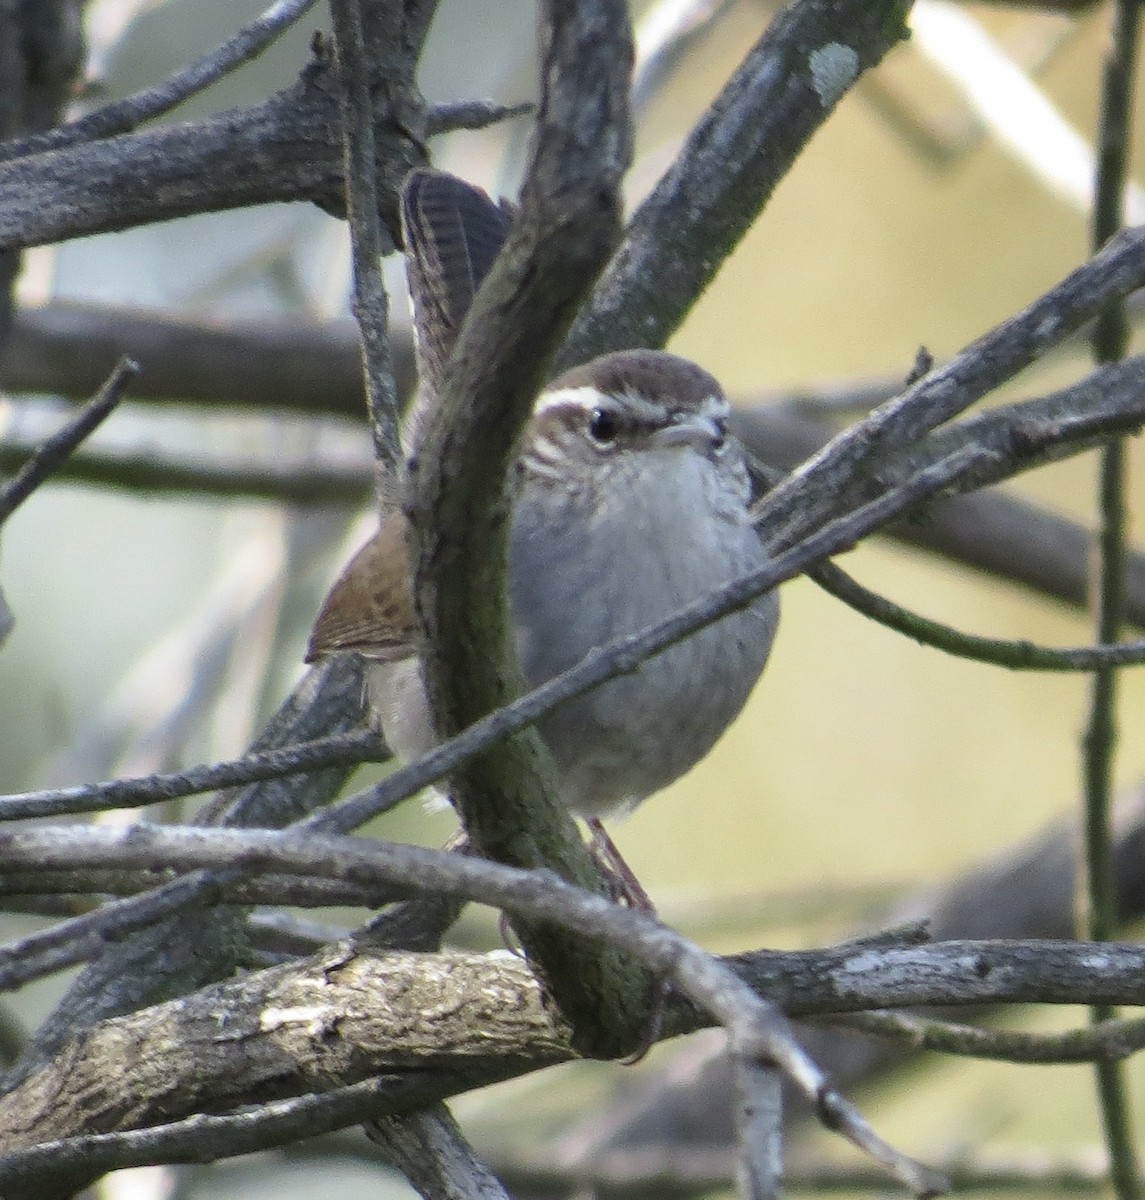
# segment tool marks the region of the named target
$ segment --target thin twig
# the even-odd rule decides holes
[[[1093,672],[1088,722],[1082,741],[1083,783],[1085,797],[1083,879],[1079,894],[1079,936],[1098,941],[1113,937],[1117,919],[1116,881],[1112,855],[1111,815],[1114,785],[1118,677],[1116,667],[1105,665]],[[1119,0],[1114,9],[1113,31],[1104,69],[1092,239],[1095,250],[1104,247],[1122,225],[1139,12],[1139,0]],[[1094,608],[1095,642],[1109,644],[1117,642],[1124,622],[1126,587],[1126,450],[1122,439],[1115,439],[1102,451],[1100,467],[1098,561]],[[1120,1063],[1103,1059],[1096,1064],[1096,1083],[1113,1188],[1120,1200],[1136,1200],[1142,1193],[1126,1077]],[[1093,337],[1093,357],[1102,364],[1123,358],[1128,340],[1128,322],[1119,296],[1100,310]],[[1111,1007],[1095,1006],[1090,1016],[1095,1023],[1107,1022],[1116,1015]]]
[[[34,818],[139,807],[176,798],[329,767],[384,761],[390,757],[375,734],[365,731],[356,731],[252,754],[238,760],[209,764],[171,773],[158,773],[135,779],[124,779],[0,796],[0,821]]]
[[[548,1147],[506,1146],[491,1152],[489,1160],[501,1179],[518,1195],[591,1197],[595,1200],[696,1200],[735,1186],[734,1155],[723,1145],[652,1143],[643,1138],[638,1145],[608,1145],[600,1148],[589,1160],[566,1163]],[[1107,1185],[1107,1169],[1096,1153],[1069,1157],[1034,1149],[1014,1149],[1000,1156],[954,1154],[940,1166],[959,1194],[978,1195],[1013,1192],[1020,1196],[1103,1195]],[[840,1193],[859,1196],[884,1196],[886,1183],[877,1170],[863,1163],[840,1163],[816,1156],[811,1162],[803,1155],[786,1169],[784,1181],[787,1194],[821,1196]],[[338,1144],[326,1152],[343,1156],[354,1155],[355,1147],[348,1139],[327,1139]],[[291,1147],[283,1152],[291,1163],[299,1160],[303,1150]]]
[[[824,1024],[846,1028],[904,1043],[917,1050],[927,1050],[987,1060],[1020,1063],[1071,1063],[1119,1061],[1145,1048],[1145,1018],[1110,1020],[1058,1033],[1040,1034],[991,1029],[905,1013],[882,1012],[849,1014],[829,1019]]]
[[[508,105],[488,100],[473,100],[434,105],[426,115],[427,137],[455,130],[477,130],[485,128],[493,124],[529,115],[535,111],[535,106],[531,101]]]
[[[1110,816],[1116,735],[1117,674],[1111,667],[1094,670],[1089,719],[1083,742],[1085,801],[1085,846],[1083,907],[1079,914],[1080,933],[1096,938],[1111,937],[1116,921],[1116,903],[1109,860]],[[1099,487],[1100,530],[1098,537],[1099,566],[1094,595],[1095,639],[1102,644],[1116,643],[1124,621],[1126,537],[1124,444],[1118,438],[1102,451]],[[1117,37],[1107,65],[1098,212],[1094,232],[1095,240],[1105,241],[1110,235],[1108,225],[1119,220],[1120,205],[1105,194],[1106,189],[1119,189],[1125,172],[1126,96],[1112,93],[1115,79],[1123,89],[1131,77],[1132,41],[1124,43]],[[1101,313],[1094,339],[1094,356],[1102,361],[1116,360],[1123,354],[1127,330],[1118,305],[1112,305]],[[1133,34],[1137,3],[1118,5],[1120,33]]]
[[[259,55],[314,4],[316,0],[278,0],[216,49],[156,85],[104,106],[80,118],[35,136],[0,143],[0,161],[59,149],[82,142],[105,138],[131,130],[169,111]]]
[[[978,339],[951,360],[833,440],[770,493],[761,504],[761,516],[771,544],[782,548],[806,528],[813,528],[848,502],[852,488],[864,481],[865,468],[893,450],[908,447],[1013,376],[1103,308],[1145,284],[1145,227],[1123,231],[1090,259],[1028,307]]]
[[[180,1120],[133,1130],[56,1139],[3,1155],[0,1174],[8,1187],[35,1187],[65,1171],[81,1170],[101,1173],[126,1167],[172,1162],[212,1162],[224,1157],[262,1151],[271,1146],[292,1143],[367,1120],[388,1106],[386,1079],[369,1079],[325,1092],[265,1103],[236,1113],[217,1115],[202,1113]]]
[[[72,417],[62,429],[44,441],[12,479],[0,491],[0,527],[8,519],[20,504],[65,463],[76,447],[96,429],[118,404],[126,387],[139,371],[139,365],[124,357],[117,365],[100,391]]]
[[[993,578],[1082,609],[1088,603],[1087,576],[1092,531],[1038,507],[993,489],[940,498],[926,508],[926,520],[899,522],[885,531],[888,536],[957,564],[971,567]],[[755,408],[733,412],[732,427],[756,460],[762,458],[782,472],[759,472],[771,485],[824,445],[834,433],[825,423],[777,409],[767,413]],[[1129,556],[1130,619],[1137,628],[1145,628],[1145,556],[1136,551]]]
[[[983,471],[960,480],[958,491],[978,489],[1066,456],[1084,447],[1103,444],[1110,435],[1138,431],[1145,422],[1145,357],[1136,356],[1120,363],[1103,365],[1070,386],[1039,397],[991,409],[950,423],[900,448],[887,447],[874,470],[855,476],[848,484],[850,506],[930,462],[944,457],[966,444],[994,450],[995,456]]]
[[[383,471],[394,471],[401,458],[396,387],[390,353],[388,327],[388,301],[381,272],[380,258],[388,247],[383,243],[378,208],[377,173],[370,71],[365,49],[359,0],[329,0],[339,62],[346,207],[352,246],[353,284],[352,309],[360,331],[368,413],[373,434],[375,454]]]
[[[47,929],[23,938],[0,949],[0,990],[12,990],[32,981],[98,956],[106,946],[107,940],[148,926],[166,915],[207,907],[219,900],[225,887],[242,879],[241,871],[231,868],[222,872],[192,872],[137,897],[109,902],[92,912],[59,922]]]
[[[1041,646],[1025,640],[996,639],[966,633],[913,612],[861,585],[834,563],[822,563],[808,571],[809,577],[830,594],[876,622],[903,634],[924,645],[933,647],[960,658],[1004,667],[1012,670],[1065,672],[1074,671],[1092,671],[1095,667],[1136,665],[1145,662],[1145,638],[1114,644],[1060,649]]]
[[[374,480],[373,471],[364,467],[321,467],[309,462],[254,462],[234,456],[207,458],[190,453],[166,450],[141,452],[100,447],[74,453],[54,472],[58,482],[116,488],[144,495],[186,495],[281,501],[286,504],[356,506],[370,495]],[[23,441],[8,437],[0,441],[0,472],[23,463],[34,448]]]

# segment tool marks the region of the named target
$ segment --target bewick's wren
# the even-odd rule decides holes
[[[750,487],[741,447],[726,431],[727,404],[716,380],[697,365],[667,353],[639,350],[605,355],[556,379],[538,398],[510,481],[509,595],[521,668],[530,688],[577,664],[591,649],[643,629],[762,564],[764,553],[748,518]],[[560,798],[575,813],[591,818],[633,806],[676,779],[703,758],[743,705],[768,656],[778,617],[777,600],[770,593],[645,662],[641,667],[557,708],[538,723],[555,761]],[[404,761],[429,749],[435,741],[419,671],[402,512],[394,505],[376,534],[349,564],[324,602],[309,643],[308,662],[339,650],[354,650],[366,657],[369,700],[388,745]],[[426,263],[426,240],[436,236],[426,211],[449,209],[449,234],[465,249],[465,227],[475,224],[484,238],[507,218],[481,194],[449,176],[418,171],[405,191],[407,236],[415,262]],[[450,247],[435,243],[430,256],[448,292]],[[462,293],[475,292],[474,253],[461,253]],[[412,286],[417,321],[425,317],[426,278]],[[441,349],[439,327],[419,342]],[[441,369],[440,352],[427,371]]]

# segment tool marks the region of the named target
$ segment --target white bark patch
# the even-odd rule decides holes
[[[852,47],[832,41],[814,50],[809,54],[809,65],[813,87],[824,109],[832,107],[838,100],[857,76],[859,67],[859,56]]]
[[[330,1019],[330,1006],[316,1005],[265,1009],[260,1015],[260,1030],[265,1033],[272,1033],[285,1027],[302,1025],[311,1036],[318,1036],[323,1033]]]

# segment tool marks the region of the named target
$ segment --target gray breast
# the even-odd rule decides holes
[[[760,543],[745,518],[742,497],[729,507],[726,486],[716,488],[713,464],[696,454],[681,456],[696,478],[680,480],[678,473],[636,471],[623,489],[612,488],[613,502],[582,492],[541,488],[515,507],[510,556],[511,598],[522,668],[532,687],[575,665],[594,647],[645,628],[765,562]],[[703,758],[744,704],[767,659],[778,616],[777,598],[770,594],[644,663],[635,673],[614,680],[552,712],[539,726],[556,760],[561,799],[582,816],[631,807],[680,776]],[[681,493],[699,498],[691,507],[679,505]]]

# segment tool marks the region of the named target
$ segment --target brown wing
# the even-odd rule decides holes
[[[355,555],[332,587],[321,608],[310,636],[305,661],[309,663],[340,651],[354,650],[369,658],[390,661],[406,658],[415,653],[415,626],[409,586],[405,539],[405,520],[401,512],[395,511],[384,518],[379,530]]]

